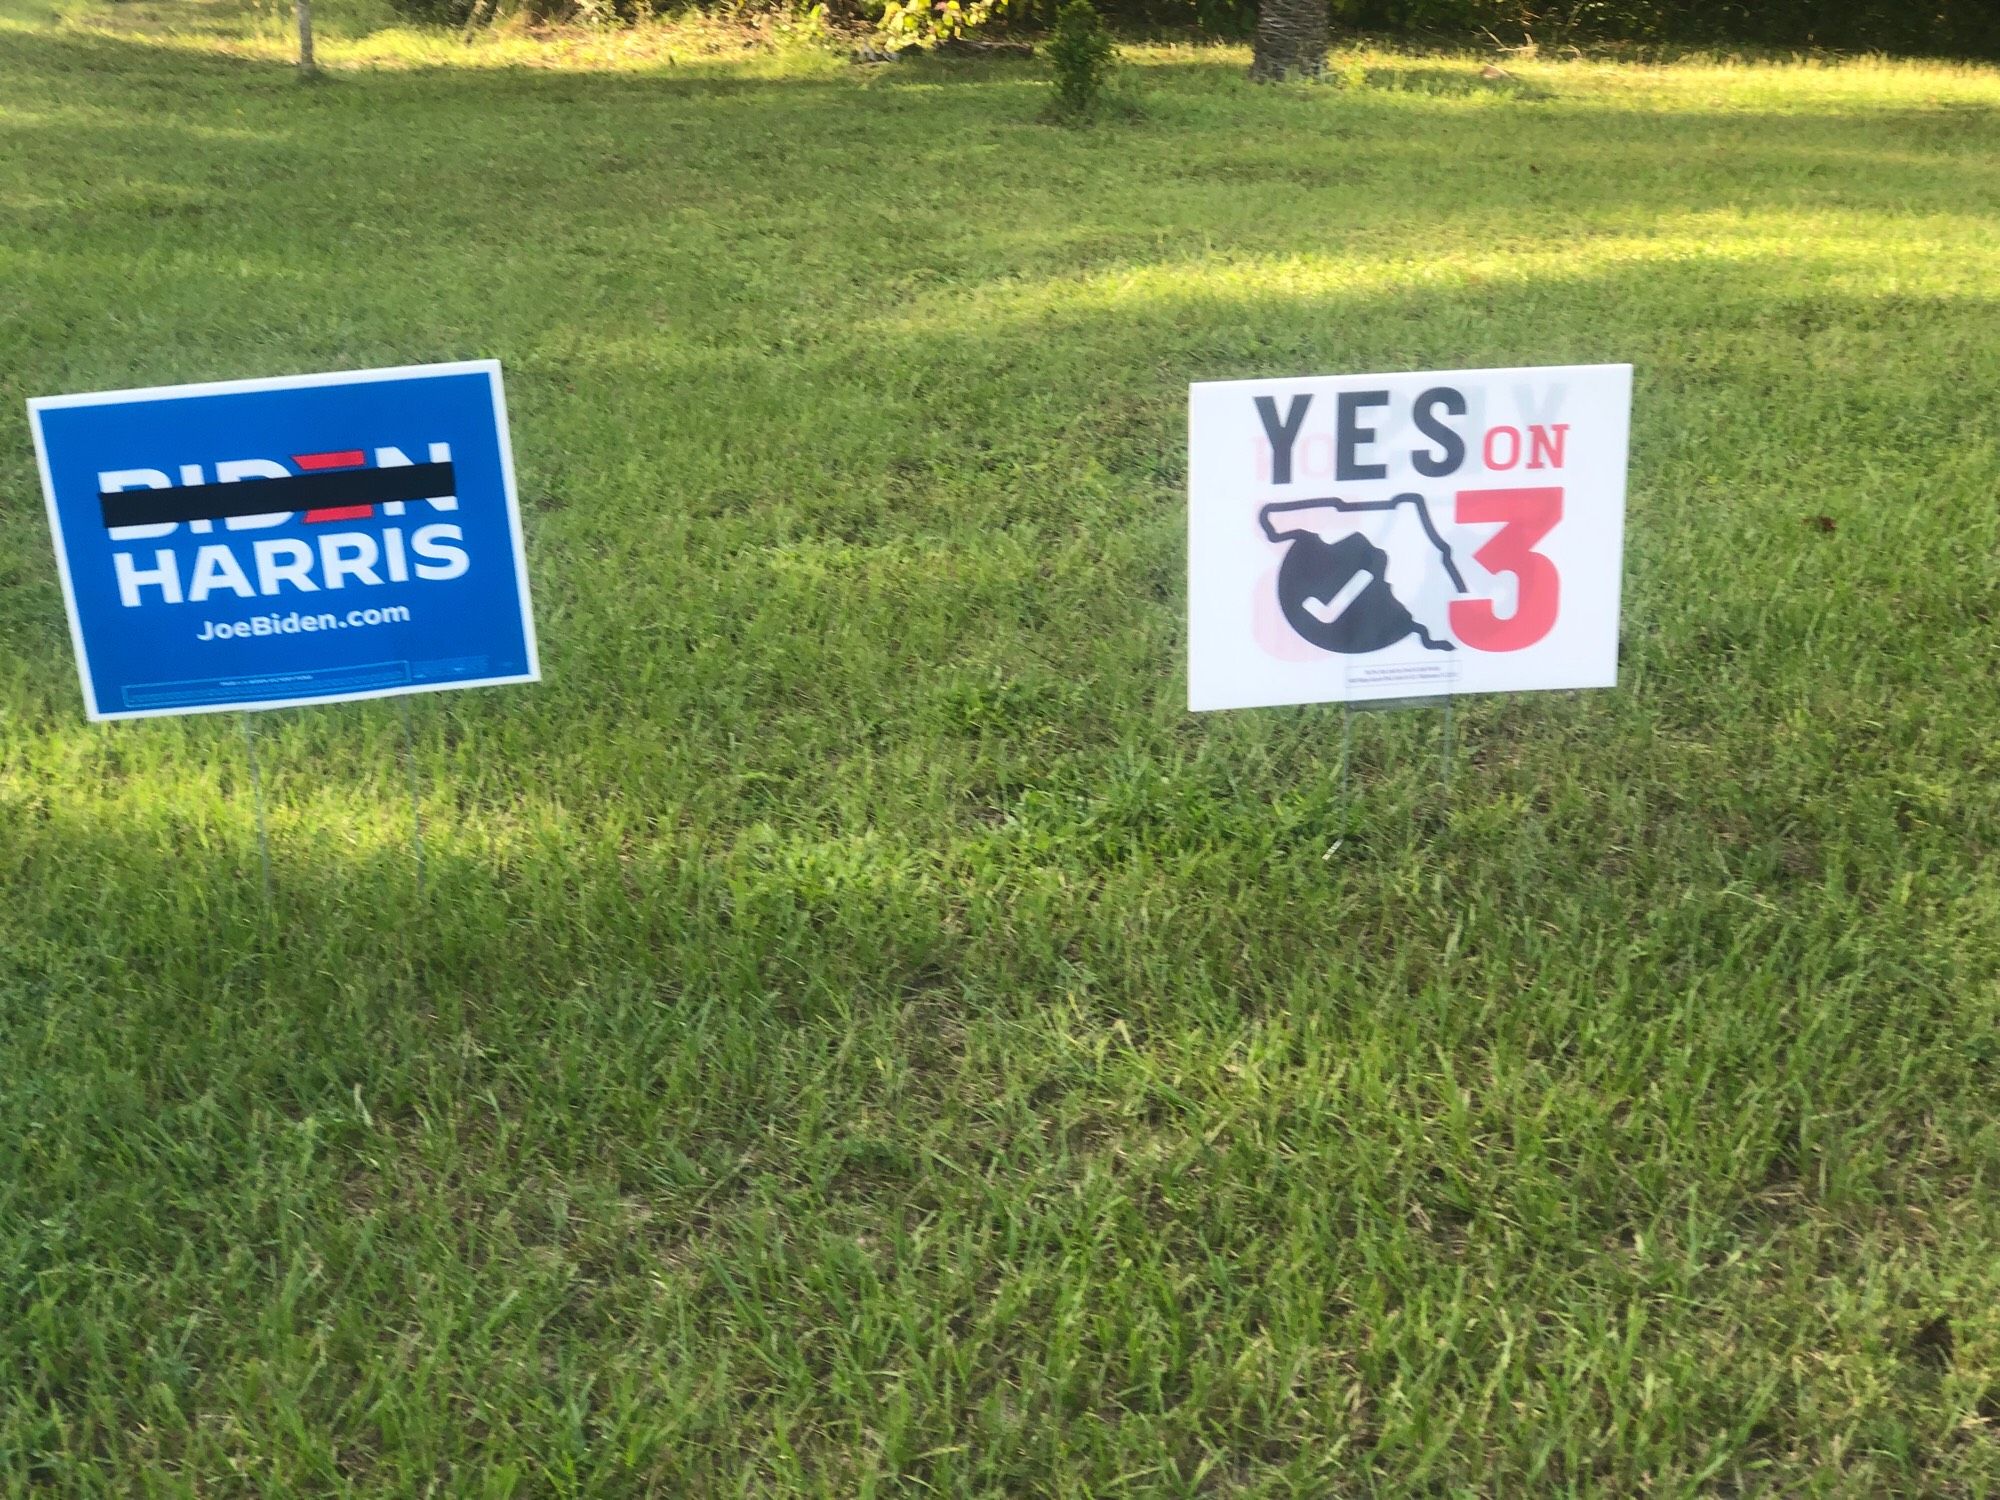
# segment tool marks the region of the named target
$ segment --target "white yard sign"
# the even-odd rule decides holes
[[[1612,686],[1616,675],[1631,369],[1612,365],[1195,383],[1190,390],[1189,704],[1197,710],[1483,692]]]

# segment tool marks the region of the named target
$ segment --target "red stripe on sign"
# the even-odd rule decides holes
[[[293,455],[293,460],[302,470],[321,471],[363,466],[366,453],[362,450],[342,450],[329,452]],[[368,505],[313,509],[306,512],[303,522],[310,524],[366,519],[373,515],[373,507]]]

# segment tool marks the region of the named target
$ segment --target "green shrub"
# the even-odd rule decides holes
[[[1099,111],[1114,57],[1114,43],[1090,0],[1068,0],[1060,12],[1044,51],[1054,69],[1056,96],[1052,112],[1058,119],[1074,122],[1089,118]]]

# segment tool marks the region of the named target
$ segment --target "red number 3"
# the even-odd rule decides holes
[[[1490,600],[1453,600],[1449,610],[1451,629],[1460,641],[1473,649],[1494,653],[1521,650],[1541,641],[1554,626],[1559,611],[1560,581],[1556,566],[1545,556],[1531,550],[1562,518],[1563,489],[1557,487],[1462,490],[1456,495],[1456,520],[1462,524],[1503,523],[1502,529],[1473,554],[1476,561],[1493,573],[1509,572],[1518,580],[1514,612],[1504,620],[1496,614]]]

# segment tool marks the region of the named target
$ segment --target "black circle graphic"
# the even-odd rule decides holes
[[[1301,637],[1324,650],[1345,654],[1363,654],[1383,649],[1415,633],[1427,637],[1387,583],[1388,556],[1361,535],[1351,533],[1331,543],[1309,534],[1294,535],[1280,566],[1277,582],[1279,599],[1284,618]],[[1306,607],[1309,600],[1323,607],[1332,603],[1357,574],[1369,574],[1368,581],[1336,617],[1324,621]]]

